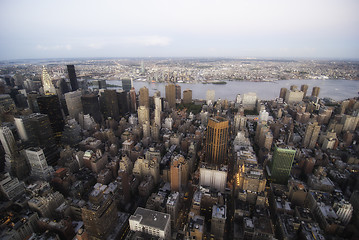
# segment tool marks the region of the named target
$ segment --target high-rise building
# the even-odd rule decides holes
[[[43,66],[41,80],[42,80],[43,90],[46,95],[56,94],[56,90],[52,82],[51,78],[46,69],[45,66]]]
[[[102,118],[101,115],[99,103],[98,96],[94,94],[86,94],[81,97],[82,104],[84,115],[88,114],[98,123],[100,123]]]
[[[181,86],[176,84],[175,86],[175,90],[176,100],[180,100],[181,98]]]
[[[130,111],[131,113],[135,113],[137,109],[137,101],[135,89],[134,90],[133,86],[129,92],[130,102]]]
[[[315,145],[317,142],[319,135],[321,126],[318,125],[318,122],[313,122],[315,123],[308,123],[303,140],[302,147],[312,149],[314,149]]]
[[[37,177],[44,178],[42,179],[50,180],[51,176],[53,172],[53,168],[48,166],[45,155],[42,149],[40,148],[36,148],[32,147],[25,150],[25,154],[28,161],[30,165],[31,171],[31,175]]]
[[[275,146],[273,155],[272,160],[270,166],[270,170],[269,174],[270,180],[271,178],[273,182],[278,183],[286,184],[290,175],[290,173],[294,159],[296,151],[296,150],[289,148],[291,147],[282,148]]]
[[[139,157],[136,161],[133,168],[133,174],[141,180],[147,175],[151,175],[153,177],[155,185],[156,184],[158,184],[159,180],[159,163],[160,159],[155,158],[149,159],[144,159],[143,157]]]
[[[140,88],[139,93],[139,106],[144,106],[148,108],[149,108],[149,92],[148,88],[144,86],[145,87]]]
[[[172,192],[168,197],[166,205],[166,211],[171,217],[171,227],[174,228],[175,228],[178,217],[179,208],[180,196],[179,192]]]
[[[113,227],[116,223],[118,214],[117,216],[116,202],[113,196],[109,195],[105,197],[100,189],[94,189],[90,194],[89,201],[86,206],[82,207],[82,219],[84,223],[85,229],[89,235],[93,237],[93,239],[106,239]]]
[[[166,100],[168,103],[170,108],[174,108],[176,104],[176,86],[173,84],[169,84],[165,86],[165,90]]]
[[[106,119],[110,117],[116,120],[119,120],[119,107],[117,94],[115,90],[104,90],[104,91],[101,96],[102,101],[101,102],[103,105],[103,114],[105,118]]]
[[[139,207],[138,207],[133,215],[129,219],[129,223],[131,231],[142,232],[167,240],[171,239],[171,218],[170,214],[167,214]]]
[[[12,132],[8,127],[4,126],[5,127],[0,127],[0,140],[3,147],[5,151],[5,171],[10,173],[12,175],[16,176],[21,179],[25,177],[28,173],[28,167],[25,159],[18,151],[14,136]]]
[[[65,122],[64,121],[63,115],[61,107],[60,102],[57,95],[49,95],[47,96],[39,96],[37,99],[38,104],[40,111],[40,113],[49,115],[48,116],[51,124],[51,126],[56,137],[61,136],[61,132],[63,131]]]
[[[304,96],[305,98],[308,90],[308,85],[304,84],[302,85],[301,86],[301,90],[304,94]]]
[[[130,111],[130,105],[129,92],[123,91],[119,91],[118,94],[118,99],[120,112],[123,116],[124,115]]]
[[[291,104],[291,103],[295,103],[299,102],[303,100],[304,92],[300,91],[296,89],[297,90],[287,90],[286,92],[285,99],[284,99],[286,103]]]
[[[225,226],[227,213],[226,212],[226,205],[213,205],[212,213],[211,226],[211,232],[215,237],[215,239],[224,239],[225,237]]]
[[[125,92],[129,92],[133,86],[132,80],[130,79],[122,79],[122,88]]]
[[[171,164],[170,170],[171,178],[171,190],[174,191],[181,191],[183,187],[185,187],[187,184],[188,179],[189,175],[189,168],[188,161],[181,155],[177,155],[172,159]]]
[[[48,115],[38,113],[34,113],[27,116],[20,116],[15,118],[15,125],[17,129],[19,135],[22,141],[26,142],[29,145],[34,147],[37,146],[43,146],[55,143],[54,142],[54,138],[53,131],[51,127]]]
[[[32,93],[28,93],[27,96],[29,108],[35,113],[39,113],[40,112],[37,102],[37,97],[40,95],[36,92],[30,92]]]
[[[318,97],[319,96],[320,88],[321,87],[313,87],[311,96],[316,97]]]
[[[209,166],[205,164],[203,164],[200,168],[200,185],[209,187],[218,190],[216,191],[224,192],[226,186],[227,180],[227,174],[228,170],[226,165],[220,168],[218,168],[214,166]]]
[[[184,104],[188,104],[192,103],[192,90],[188,89],[186,90],[184,90],[183,93],[183,102]]]
[[[0,190],[3,196],[9,200],[12,200],[22,195],[25,191],[25,186],[24,182],[20,181],[16,178],[11,177],[9,173],[3,173],[5,174],[0,174]]]
[[[140,125],[142,125],[147,122],[150,123],[149,110],[150,109],[144,106],[140,106],[138,109],[138,121]]]
[[[242,102],[244,109],[250,110],[254,110],[256,106],[257,100],[258,99],[256,93],[252,92],[247,93],[243,94],[243,98]]]
[[[82,94],[81,91],[74,91],[72,92],[66,93],[65,96],[66,103],[69,114],[70,117],[75,119],[78,120],[79,118],[78,114],[83,111],[83,109],[81,99]]]
[[[228,135],[229,125],[229,121],[222,117],[217,116],[209,119],[207,127],[206,142],[206,158],[208,163],[218,166],[221,164],[226,162],[227,156]]]
[[[73,91],[75,91],[79,88],[76,75],[75,69],[74,65],[67,65],[68,75],[69,77],[72,90]]]
[[[215,98],[215,90],[207,90],[206,95],[206,101],[207,105],[210,105],[210,103],[214,104]]]
[[[280,92],[279,98],[282,98],[284,100],[286,95],[287,89],[288,88],[282,88],[281,87]]]

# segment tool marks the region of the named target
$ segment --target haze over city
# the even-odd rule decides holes
[[[157,0],[149,1],[138,0],[134,1],[47,1],[43,0],[27,1],[22,0],[18,1],[3,0],[0,4],[0,60],[38,58],[110,57],[245,57],[268,58],[357,59],[359,51],[359,33],[357,29],[359,22],[359,2],[354,0],[286,1],[282,0],[268,1],[263,0],[249,1],[163,1]]]

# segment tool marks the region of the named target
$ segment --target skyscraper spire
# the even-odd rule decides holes
[[[47,71],[45,67],[46,66],[43,66],[42,73],[42,81],[43,89],[45,94],[48,95],[56,94],[56,90],[53,84],[52,83],[50,76]]]

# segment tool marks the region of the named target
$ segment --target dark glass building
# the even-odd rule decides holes
[[[69,77],[72,90],[73,91],[75,91],[79,88],[78,85],[75,69],[74,65],[67,65],[67,68]]]
[[[81,97],[81,100],[83,108],[83,113],[86,114],[90,114],[90,116],[92,116],[97,123],[100,123],[102,119],[100,109],[99,103],[98,96],[94,94],[86,94]]]
[[[65,123],[64,120],[62,110],[59,99],[58,99],[57,95],[47,95],[45,96],[40,96],[37,98],[37,102],[39,107],[40,113],[49,115],[48,116],[50,121],[51,127],[55,135],[55,138],[61,137],[61,134],[64,128]]]

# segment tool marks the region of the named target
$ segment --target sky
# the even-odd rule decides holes
[[[353,0],[180,0],[29,0],[0,0],[0,60],[49,58],[116,57],[194,57],[267,58],[343,59],[359,59],[359,0]]]

